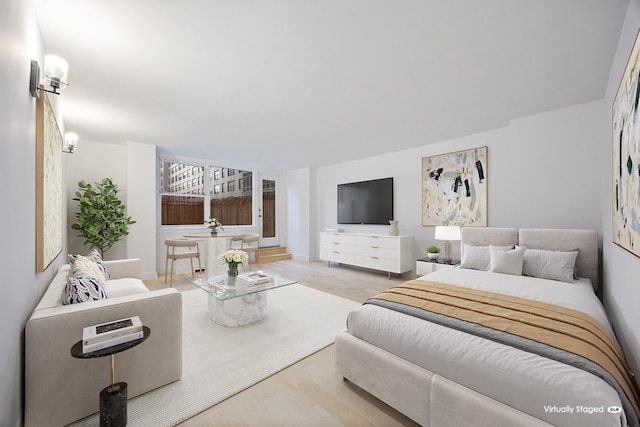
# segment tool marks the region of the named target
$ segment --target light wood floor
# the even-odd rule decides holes
[[[345,426],[417,426],[419,425],[342,378],[334,369],[334,345],[331,345],[180,424],[184,427],[219,426]],[[410,279],[393,275],[389,280],[386,273],[333,264],[328,268],[326,262],[304,262],[289,260],[262,264],[262,270],[289,278],[307,286],[362,303],[368,298],[396,284]],[[174,287],[180,291],[196,289],[189,281],[190,275],[174,278]],[[165,287],[162,276],[158,279],[144,282],[152,289]]]

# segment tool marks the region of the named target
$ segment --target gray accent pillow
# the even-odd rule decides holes
[[[577,257],[579,253],[578,249],[569,251],[558,251],[526,248],[523,263],[523,275],[572,283],[575,282],[575,266]]]

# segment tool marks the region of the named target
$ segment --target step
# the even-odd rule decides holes
[[[264,263],[273,261],[277,261],[291,259],[292,255],[288,253],[286,247],[277,246],[273,247],[260,248],[258,252],[258,259],[260,263]]]

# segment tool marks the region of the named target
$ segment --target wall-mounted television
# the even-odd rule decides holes
[[[388,225],[390,220],[394,219],[393,204],[393,177],[380,179],[342,184],[337,185],[337,220],[338,224],[373,224]]]

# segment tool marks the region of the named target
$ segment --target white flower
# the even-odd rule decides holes
[[[248,259],[248,255],[245,251],[239,250],[234,250],[232,249],[218,256],[219,261],[223,263],[232,263],[237,264],[242,263]]]

